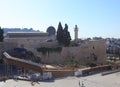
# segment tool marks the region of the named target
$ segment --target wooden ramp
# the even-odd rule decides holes
[[[3,53],[4,57],[3,59],[6,63],[20,67],[22,67],[27,70],[32,70],[38,72],[43,73],[43,68],[42,70],[43,65],[41,64],[40,64],[30,61],[18,58],[10,56],[7,52],[5,52]]]

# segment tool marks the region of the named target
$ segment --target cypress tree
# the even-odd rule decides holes
[[[61,26],[61,22],[59,22],[57,32],[57,39],[60,45],[69,46],[70,44],[71,38],[70,34],[68,30],[68,25],[66,23],[65,26],[64,31],[62,25]]]
[[[57,39],[60,45],[61,44],[63,43],[63,28],[61,24],[61,22],[59,22],[57,32]]]
[[[69,25],[65,24],[64,33],[63,37],[64,36],[63,40],[64,38],[63,42],[64,46],[69,46],[70,44],[71,38],[70,34],[68,30],[68,26]]]

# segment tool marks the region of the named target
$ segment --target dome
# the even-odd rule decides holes
[[[50,33],[48,34],[51,35],[55,35],[56,31],[54,27],[53,26],[49,26],[51,27],[48,27],[46,32]]]

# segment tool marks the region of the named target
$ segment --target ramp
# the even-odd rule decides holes
[[[27,70],[32,70],[38,72],[43,73],[43,68],[42,70],[43,66],[44,65],[40,64],[30,61],[18,58],[10,56],[7,52],[5,52],[3,53],[4,57],[3,59],[6,63],[20,67],[22,67]]]

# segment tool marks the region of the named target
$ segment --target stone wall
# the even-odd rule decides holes
[[[47,40],[52,40],[50,39],[54,40],[57,38],[53,35],[50,36],[39,37],[35,37],[21,38],[6,38],[5,37],[4,42],[11,43],[16,43],[17,45],[17,47],[23,47],[29,50],[29,49],[33,48],[31,49],[39,47],[43,45],[44,47],[46,45],[47,46],[46,42],[47,44]],[[51,45],[50,41],[49,44]],[[53,42],[53,44],[54,44],[54,43]]]
[[[18,44],[15,46],[19,47],[23,47],[27,49],[28,50],[32,51],[36,56],[40,57],[42,62],[45,63],[54,64],[52,63],[61,64],[68,64],[72,62],[73,61],[75,61],[79,63],[80,64],[95,63],[100,64],[104,64],[106,60],[107,56],[106,58],[106,41],[102,40],[94,41],[85,41],[81,43],[79,43],[79,46],[69,47],[62,47],[62,51],[60,52],[52,52],[48,53],[45,55],[41,54],[43,53],[37,52],[37,50],[36,49],[40,47],[56,47],[58,45],[57,42],[46,42],[46,40],[51,39],[55,39],[55,37],[42,37],[40,38],[5,38],[5,42],[7,43],[11,43]]]
[[[6,42],[0,42],[0,59],[2,54],[4,51],[7,51],[18,46],[17,45],[16,43]]]
[[[79,46],[75,47],[62,47],[62,51],[60,53],[56,52],[52,52],[48,54],[44,55],[42,53],[36,52],[36,55],[42,58],[40,59],[45,63],[51,63],[51,64],[53,63],[60,64],[58,63],[62,64],[60,63],[65,64],[66,62],[66,64],[71,62],[72,61],[76,61],[80,64],[95,63],[100,64],[104,64],[106,60],[107,56],[106,55],[106,45],[105,41],[101,40],[102,41],[88,41],[84,43]]]

